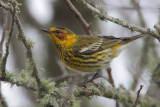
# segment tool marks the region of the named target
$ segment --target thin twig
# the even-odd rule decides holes
[[[123,21],[117,18],[115,18],[111,16],[110,16],[106,13],[102,11],[101,11],[94,7],[90,4],[84,0],[82,0],[82,3],[86,5],[92,12],[98,15],[100,19],[105,21],[108,20],[112,22],[120,25],[133,31],[141,32],[141,33],[145,34],[149,34],[158,39],[160,43],[160,34],[156,31],[152,30],[149,28],[145,28],[138,26],[133,25]]]
[[[107,70],[108,75],[110,84],[114,87],[115,87],[114,81],[112,76],[111,67],[108,67]],[[117,99],[116,102],[116,107],[119,107],[119,103]]]
[[[114,82],[111,71],[111,68],[109,67],[108,66],[107,71],[109,77],[109,81],[112,86],[115,87]]]
[[[15,7],[13,11],[14,11],[12,14],[12,22],[11,29],[10,29],[8,41],[6,43],[6,52],[4,56],[5,57],[2,57],[1,67],[2,77],[3,78],[7,77],[6,76],[6,64],[9,53],[9,45],[12,35],[14,27],[15,20],[14,17],[16,13],[15,12]]]
[[[0,43],[0,59],[2,56],[2,52],[3,48],[2,50],[3,45],[2,47],[4,41],[5,35],[6,29],[7,31],[8,23],[8,12],[4,10],[4,14],[3,21],[4,22],[3,25],[3,30]]]
[[[141,91],[143,87],[143,85],[140,85],[140,89],[137,91],[137,95],[136,100],[133,106],[134,107],[136,107],[137,106],[140,94]]]
[[[84,28],[85,32],[89,35],[91,35],[90,27],[90,23],[89,25],[80,13],[75,7],[70,0],[65,0],[67,5],[68,5],[69,9],[75,14],[80,21],[82,25]]]

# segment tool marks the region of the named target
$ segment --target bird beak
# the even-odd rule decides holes
[[[46,29],[42,29],[40,30],[46,33],[52,33],[48,30]]]

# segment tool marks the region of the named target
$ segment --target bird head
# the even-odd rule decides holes
[[[48,35],[52,41],[55,45],[65,45],[65,47],[72,45],[74,41],[75,43],[76,39],[76,34],[69,30],[65,28],[61,27],[55,27],[51,28],[49,30],[45,29],[42,29],[42,31],[43,31],[48,34]]]

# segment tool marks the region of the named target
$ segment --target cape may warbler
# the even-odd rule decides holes
[[[108,67],[113,58],[117,57],[119,54],[124,48],[128,43],[139,38],[143,36],[144,35],[139,35],[131,37],[123,37],[119,38],[111,36],[98,36],[82,35],[78,35],[67,29],[62,27],[58,27],[54,28],[50,28],[49,30],[43,29],[42,31],[46,32],[47,33],[54,44],[56,48],[60,58],[65,64],[74,69],[79,71],[86,72],[94,72]]]

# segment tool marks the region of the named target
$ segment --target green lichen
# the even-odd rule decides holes
[[[150,98],[151,97],[147,97],[144,99],[140,99],[139,101],[139,105],[140,103],[141,107],[160,107],[159,103],[157,103],[159,102],[155,100]],[[155,104],[155,102],[156,102],[156,103]]]
[[[41,84],[43,88],[42,92],[43,90],[43,93],[47,92],[45,93],[52,93],[54,91],[58,91],[58,88],[55,87],[55,82],[50,82],[50,81],[43,78],[42,80],[41,78]]]
[[[14,77],[14,73],[11,73],[6,71],[6,75],[5,79],[9,80],[11,80],[9,79]]]
[[[91,87],[87,87],[86,90],[93,91],[91,92],[95,95],[102,95],[101,91],[96,87],[94,86],[89,86]]]
[[[33,48],[35,43],[34,41],[29,38],[28,37],[27,42],[31,48]]]
[[[109,98],[113,98],[111,97],[115,98],[116,96],[115,97],[116,93],[115,95],[115,89],[114,91],[112,87],[108,87],[105,89],[104,96],[106,96]],[[106,94],[107,95],[105,95],[105,94]]]
[[[26,68],[27,72],[31,72],[35,66],[35,63],[33,59],[29,60],[31,61],[27,61],[26,66]],[[29,57],[28,55],[27,57]],[[32,71],[32,73],[33,73],[33,72]]]
[[[63,88],[68,86],[69,84],[69,82],[67,81],[65,81],[59,84],[58,85],[59,88]]]
[[[70,97],[70,101],[73,103],[71,103],[71,107],[81,107],[81,101],[79,100],[72,94]]]
[[[117,93],[117,99],[120,100],[124,102],[128,102],[129,98],[126,94]],[[132,99],[132,101],[133,101],[133,100]]]
[[[34,80],[36,79],[31,76],[33,74],[30,72],[27,71],[29,70],[24,69],[20,71],[18,70],[17,69],[14,76],[15,80],[17,80],[20,84],[24,84],[28,85],[33,86],[37,85],[36,81]]]
[[[19,7],[20,6],[22,6],[22,3],[19,3],[19,2],[15,0],[16,7],[15,5],[16,14],[19,14],[21,11]]]
[[[50,82],[50,80],[42,79],[41,80],[41,92],[40,96],[38,92],[35,92],[37,96],[37,101],[39,102],[39,106],[43,107],[52,106],[54,107],[56,102],[56,100],[61,98],[58,92],[60,90],[56,87],[55,86],[55,82]]]
[[[55,100],[51,98],[54,97],[50,94],[45,94],[47,95],[43,95],[45,96],[37,102],[39,102],[39,106],[42,107],[51,107],[51,106],[55,107],[56,103],[55,105],[56,102],[53,101]]]

